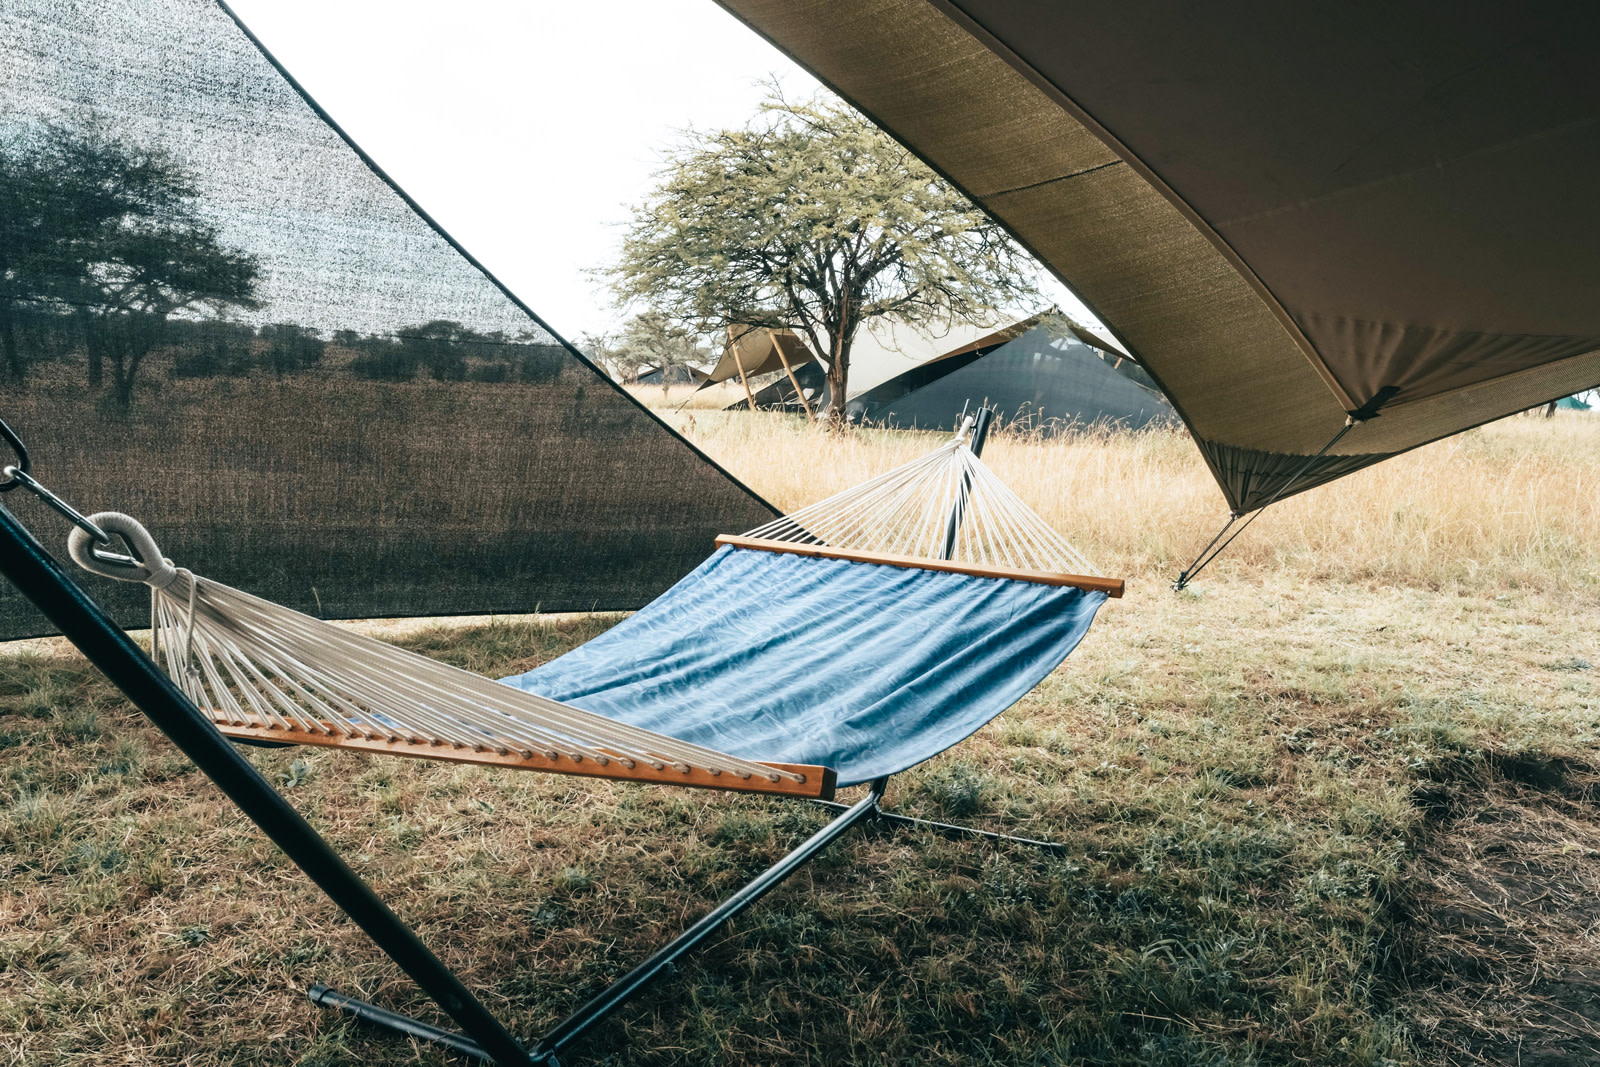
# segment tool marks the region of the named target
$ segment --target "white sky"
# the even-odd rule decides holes
[[[230,0],[235,12],[346,132],[451,234],[566,338],[612,328],[620,316],[603,285],[583,272],[612,262],[629,205],[643,199],[663,149],[687,126],[715,129],[740,125],[755,112],[767,77],[777,77],[789,95],[808,95],[818,83],[710,0],[446,0]],[[1087,323],[1093,319],[1052,281],[1048,297]]]

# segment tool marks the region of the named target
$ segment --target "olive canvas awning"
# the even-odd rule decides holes
[[[814,360],[814,355],[801,339],[790,330],[761,327],[730,328],[728,341],[718,362],[704,379],[702,385],[713,384],[742,377],[748,378],[798,368]]]
[[[1395,1],[1336,5],[1215,5],[995,0],[721,0],[734,13],[840,92],[979,202],[1072,287],[1172,398],[1236,510],[1308,488],[1415,446],[1600,383],[1600,207],[1593,179],[1600,166],[1600,10],[1589,4]],[[1354,411],[1363,420],[1317,459]]]

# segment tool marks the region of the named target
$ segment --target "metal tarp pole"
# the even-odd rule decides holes
[[[957,544],[957,536],[966,509],[971,487],[971,475],[964,472],[957,497],[947,521],[945,534],[939,558],[949,560],[954,558]],[[974,417],[970,440],[968,446],[974,457],[980,456],[985,445],[993,415],[993,410],[985,406],[980,408]]]
[[[31,601],[282,850],[495,1061],[503,1067],[528,1064],[528,1054],[515,1039],[267,781],[74,580],[8,509],[0,504],[0,571]]]

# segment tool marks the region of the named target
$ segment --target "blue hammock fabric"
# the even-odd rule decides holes
[[[520,676],[502,679],[507,684],[624,722],[748,759],[827,766],[835,770],[840,785],[858,784],[907,769],[958,743],[1012,705],[1065,660],[1087,631],[1106,594],[1059,586],[725,546],[650,605],[579,648]]]

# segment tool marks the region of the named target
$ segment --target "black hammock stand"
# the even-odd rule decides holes
[[[882,810],[888,777],[871,782],[864,797],[851,805],[811,800],[836,814],[824,827],[526,1048],[382,900],[74,579],[4,504],[0,502],[0,571],[159,729],[425,992],[461,1027],[457,1033],[314,984],[307,992],[314,1003],[343,1010],[369,1023],[505,1067],[559,1067],[558,1053],[639,993],[675,963],[853,827],[870,823],[921,828],[953,838],[1003,841],[1054,851],[1063,850],[1060,844],[918,819]],[[112,551],[113,538],[33,478],[28,450],[12,429],[0,420],[0,435],[16,451],[17,461],[0,472],[0,493],[25,487],[95,540],[95,553],[109,560],[126,560]],[[992,412],[978,410],[970,448],[981,451]]]

